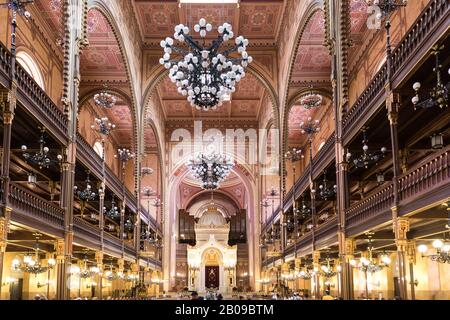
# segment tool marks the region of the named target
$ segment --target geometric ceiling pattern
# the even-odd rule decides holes
[[[350,26],[352,38],[353,41],[356,42],[362,41],[364,33],[367,29],[366,23],[368,16],[367,10],[368,6],[365,1],[355,0],[350,0],[350,21],[351,25]]]
[[[365,1],[351,0],[350,3],[350,24],[351,38],[353,45],[349,50],[349,55],[351,56],[357,51],[358,45],[362,44],[365,34],[369,30],[367,27],[368,14],[367,11],[368,6]]]
[[[61,11],[62,1],[60,0],[50,0],[52,1],[44,0],[36,0],[35,5],[38,10],[40,16],[45,20],[53,34],[55,33],[59,36],[62,34],[63,30],[61,15]]]
[[[325,35],[325,25],[324,12],[321,10],[317,10],[313,15],[306,26],[301,38],[299,47],[293,68],[293,72],[291,80],[294,83],[304,82],[308,81],[327,80],[329,79],[331,67],[331,57],[328,50],[324,45]]]
[[[96,80],[105,81],[127,81],[127,75],[123,58],[118,43],[109,23],[104,15],[98,10],[93,9],[88,12],[88,19],[87,21],[89,46],[84,50],[81,56],[81,62],[80,67],[83,81],[88,80],[94,81]]]
[[[225,22],[232,24],[235,34],[241,34],[251,40],[254,39],[265,40],[259,42],[271,45],[275,43],[278,32],[281,22],[281,17],[283,10],[284,0],[256,1],[241,0],[239,6],[235,4],[218,3],[214,4],[180,4],[175,0],[158,1],[136,0],[133,3],[141,34],[144,42],[148,45],[157,45],[162,38],[173,35],[173,29],[175,25],[182,23],[190,27],[190,30],[203,17],[216,28]],[[213,38],[217,32],[212,32],[209,35]]]

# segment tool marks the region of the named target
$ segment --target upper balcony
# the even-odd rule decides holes
[[[450,3],[446,0],[431,0],[427,6],[422,12],[410,29],[392,52],[393,58],[393,65],[392,88],[397,88],[404,82],[406,78],[426,56],[430,49],[442,36],[448,28],[450,17]],[[347,145],[360,130],[378,110],[385,103],[385,87],[388,75],[387,65],[385,62],[380,69],[354,104],[345,115],[343,119],[343,139],[344,145]]]

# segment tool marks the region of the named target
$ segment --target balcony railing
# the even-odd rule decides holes
[[[403,201],[414,198],[414,199],[425,193],[429,192],[441,187],[445,184],[450,183],[450,145],[445,148],[432,154],[408,171],[407,173],[400,177],[398,182],[399,186],[399,201]]]
[[[5,46],[1,43],[0,44],[0,73],[4,81],[4,85],[6,86],[9,79],[9,76],[11,67],[10,58],[11,60],[10,53]]]
[[[393,51],[393,82],[396,83],[398,79],[403,79],[402,75],[406,74],[412,70],[417,65],[410,63],[417,60],[411,58],[417,56],[417,50],[422,49],[428,50],[429,46],[424,46],[424,42],[430,40],[432,35],[437,37],[441,34],[436,32],[436,28],[442,26],[444,29],[448,27],[448,19],[450,3],[448,0],[431,0],[413,25]],[[382,104],[385,93],[385,86],[387,79],[387,65],[385,62],[381,68],[370,82],[366,88],[353,105],[343,119],[343,126],[344,140],[348,139],[351,132],[358,130],[357,126],[361,125],[365,122],[363,118],[368,117]]]
[[[352,205],[347,210],[345,214],[346,218],[346,227],[348,228],[362,223],[374,217],[383,213],[389,212],[393,204],[394,197],[393,190],[393,184],[389,183],[388,185],[376,190],[369,196],[365,199]]]
[[[73,220],[74,227],[74,231],[75,237],[77,237],[90,242],[99,246],[100,246],[101,241],[100,234],[100,229],[96,226],[95,226],[79,217],[74,217],[74,222]]]
[[[12,183],[9,190],[9,201],[13,210],[31,218],[55,226],[60,229],[64,229],[64,209],[63,209],[39,196],[16,184]]]
[[[60,109],[30,75],[25,71],[21,65],[17,63],[15,68],[17,84],[18,85],[17,98],[18,102],[25,106],[27,110],[43,124],[50,132],[54,134],[57,139],[65,145],[67,142],[67,131],[68,119]]]
[[[77,133],[77,156],[88,168],[97,178],[102,178],[102,159],[95,151],[86,140],[82,137],[80,133]]]
[[[107,166],[105,168],[106,185],[117,195],[122,195],[123,193],[123,189],[124,187],[122,183],[113,171]]]
[[[104,232],[104,247],[109,249],[109,250],[114,252],[117,253],[121,253],[122,251],[122,242],[119,238],[114,236],[107,232]]]

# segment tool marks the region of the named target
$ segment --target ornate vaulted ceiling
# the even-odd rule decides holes
[[[285,1],[281,0],[257,1],[241,0],[239,6],[232,4],[178,4],[176,0],[157,1],[141,0],[134,0],[135,13],[139,23],[141,35],[145,44],[150,45],[158,45],[162,36],[168,36],[173,34],[173,27],[181,22],[191,27],[202,17],[216,26],[225,22],[233,24],[233,30],[251,39],[253,44],[263,45],[274,45],[277,38]]]
[[[325,22],[323,10],[318,10],[310,19],[302,35],[297,55],[295,60],[291,82],[296,83],[314,81],[329,80],[331,67],[331,58],[328,49],[324,46],[325,34]]]
[[[101,79],[110,82],[118,81],[123,82],[127,82],[127,75],[122,55],[118,43],[109,23],[102,13],[95,9],[89,11],[87,24],[88,26],[88,36],[89,44],[88,48],[84,50],[81,56],[81,72],[83,81],[89,80],[93,81]]]

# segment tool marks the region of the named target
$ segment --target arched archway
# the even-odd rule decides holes
[[[188,169],[181,165],[174,169],[169,182],[166,200],[168,204],[166,216],[165,233],[173,236],[166,236],[165,247],[165,258],[166,263],[164,267],[165,278],[169,281],[166,288],[170,289],[170,279],[175,272],[174,266],[168,261],[173,261],[176,257],[176,244],[178,231],[178,227],[175,221],[177,221],[178,210],[181,209],[180,204],[184,202],[180,197],[179,189],[188,173]],[[255,187],[255,183],[252,178],[247,175],[238,165],[232,171],[239,179],[242,184],[242,188],[244,191],[242,202],[245,206],[247,210],[247,238],[250,239],[248,246],[248,254],[250,283],[255,286],[255,278],[259,278],[259,264],[255,263],[259,258],[259,253],[257,249],[259,244],[254,242],[256,232],[258,231],[259,218],[257,214],[257,206],[256,202],[257,196],[257,191]]]

